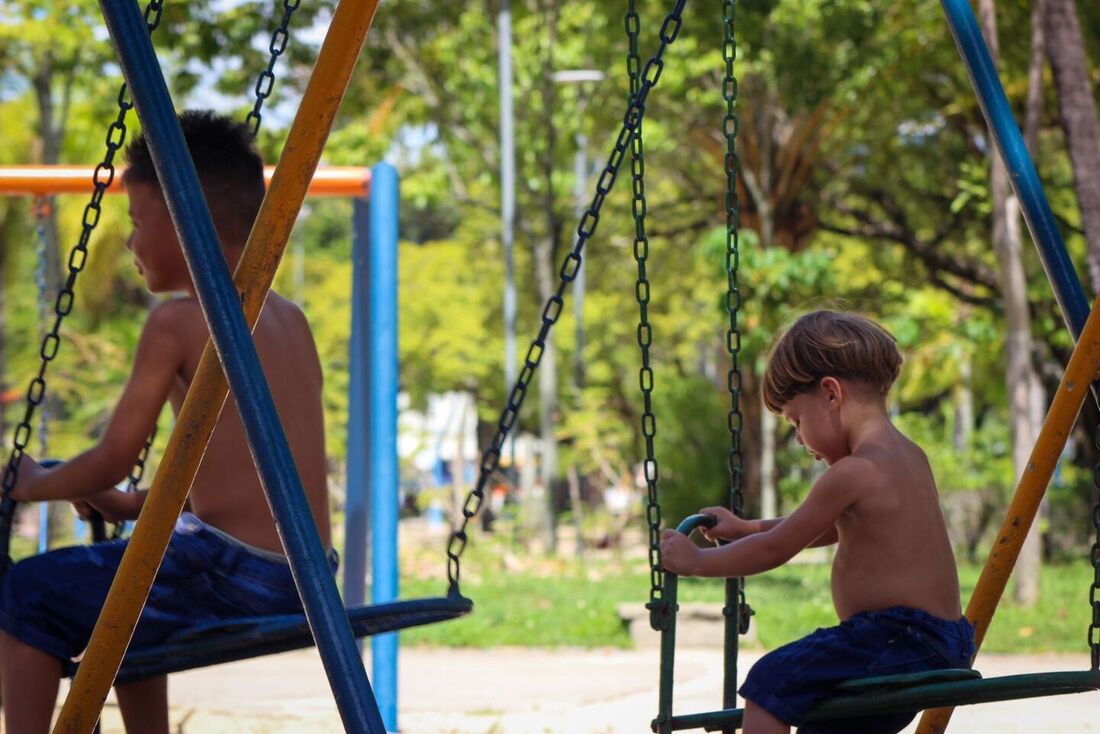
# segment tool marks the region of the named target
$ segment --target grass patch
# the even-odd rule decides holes
[[[473,614],[461,620],[407,631],[401,634],[406,644],[479,647],[512,646],[601,648],[629,648],[631,641],[615,610],[621,602],[643,603],[648,599],[649,577],[645,559],[591,557],[582,562],[554,559],[531,560],[472,546],[463,568],[462,591],[476,602]],[[1089,615],[1088,590],[1093,571],[1086,562],[1043,567],[1040,602],[1027,609],[1010,601],[1011,583],[982,649],[1000,653],[1085,652]],[[836,624],[829,587],[829,566],[820,564],[790,565],[749,580],[748,601],[756,611],[755,622],[759,646],[768,649],[805,635],[818,627]],[[679,600],[722,603],[724,592],[721,580],[681,579]],[[429,580],[424,574],[409,574],[401,580],[403,597],[440,595],[444,590],[441,562],[431,572],[441,574]],[[960,567],[963,600],[968,599],[981,570],[977,566]]]

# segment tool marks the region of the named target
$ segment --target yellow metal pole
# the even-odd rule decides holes
[[[212,344],[208,342],[180,413],[155,480],[148,495],[77,674],[54,728],[54,734],[87,734],[93,730],[133,632],[210,437],[228,395],[228,387]],[[336,11],[255,224],[234,276],[248,324],[253,327],[257,320],[376,11],[379,0],[341,0]]]
[[[1057,462],[1100,367],[1100,299],[1096,300],[1062,378],[1037,440],[1008,509],[1005,519],[966,609],[966,616],[976,628],[976,644],[980,647],[1050,480]],[[942,734],[946,729],[954,708],[942,708],[925,711],[921,719],[916,734]]]

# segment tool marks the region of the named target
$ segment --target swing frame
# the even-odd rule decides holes
[[[1060,454],[1088,392],[1100,403],[1093,381],[1100,366],[1100,298],[1090,310],[1078,280],[975,17],[967,0],[940,0],[998,150],[1011,174],[1010,178],[1066,322],[1077,343],[1041,433],[967,611],[981,643]],[[808,716],[809,721],[928,709],[918,731],[922,734],[944,731],[953,706],[1011,699],[1100,690],[1100,603],[1095,582],[1092,588],[1093,623],[1089,631],[1092,669],[985,679],[971,670],[943,670],[921,675],[903,675],[848,681],[837,688],[840,695],[822,701]],[[739,635],[750,612],[744,604],[742,579],[727,580],[724,710],[675,717],[672,712],[677,576],[661,569],[657,533],[661,509],[656,500],[656,465],[651,439],[654,428],[649,399],[653,379],[648,358],[649,340],[638,337],[642,352],[642,390],[646,408],[643,430],[647,438],[646,475],[650,491],[650,558],[654,580],[649,607],[652,627],[661,633],[661,659],[658,713],[651,726],[659,734],[689,728],[733,730],[740,725],[744,711],[730,706],[736,699],[736,666]],[[732,72],[733,16],[732,1],[724,4],[726,77],[724,96],[727,103],[726,206],[730,256],[734,259],[729,285],[731,377],[731,499],[738,514],[740,449],[739,390],[737,317],[740,301],[736,278],[738,214],[735,183],[738,162],[734,142],[737,121],[732,109],[737,84]],[[648,73],[655,61],[659,77],[662,53],[679,31],[685,1],[680,0],[661,26],[662,47],[639,78],[636,51],[638,16],[631,1],[626,24],[631,43],[628,65],[631,75],[632,109],[642,104],[634,129],[636,250],[640,240],[648,247],[644,232],[645,199],[640,134],[645,96],[657,79]],[[643,258],[639,258],[639,303],[644,329],[649,290]],[[686,534],[714,519],[695,515],[685,520],[678,530]],[[1092,558],[1100,582],[1100,536]]]

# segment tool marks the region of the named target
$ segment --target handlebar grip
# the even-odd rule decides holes
[[[102,515],[97,511],[93,511],[93,514],[86,521],[89,525],[93,542],[96,543],[106,541],[108,538],[105,521]]]
[[[688,535],[694,530],[698,528],[711,529],[718,523],[718,517],[711,514],[701,513],[691,515],[684,519],[677,527],[678,532]]]

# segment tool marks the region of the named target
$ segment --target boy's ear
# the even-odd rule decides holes
[[[822,378],[819,384],[823,394],[829,406],[833,407],[839,404],[844,394],[843,387],[839,380],[830,376]]]

